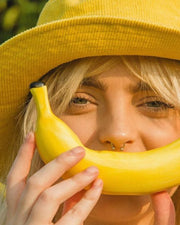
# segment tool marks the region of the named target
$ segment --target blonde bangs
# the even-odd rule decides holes
[[[126,57],[122,57],[123,62],[127,67],[135,76],[148,84],[156,94],[165,99],[166,101],[180,109],[180,95],[179,91],[180,87],[180,63],[179,61],[161,58],[152,57],[140,56],[124,56]]]

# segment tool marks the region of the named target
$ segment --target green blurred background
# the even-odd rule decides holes
[[[37,20],[40,12],[47,1],[48,0],[0,0],[0,43],[2,43],[13,36],[23,31],[36,25]]]

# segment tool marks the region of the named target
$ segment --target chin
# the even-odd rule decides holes
[[[123,222],[134,221],[144,216],[146,215],[144,214],[149,214],[151,210],[150,197],[149,195],[136,196],[118,195],[120,196],[108,195],[102,195],[99,200],[97,204],[91,213],[90,216],[92,219],[106,223],[118,223]]]

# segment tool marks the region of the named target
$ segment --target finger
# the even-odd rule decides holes
[[[65,202],[63,206],[62,215],[62,216],[74,206],[78,203],[84,194],[85,192],[85,190],[83,190],[77,193],[66,201]],[[83,225],[83,224],[84,223],[80,224]]]
[[[57,225],[82,225],[83,223],[86,219],[93,208],[96,204],[100,196],[102,191],[103,183],[101,179],[97,179],[93,184],[92,186],[85,194],[78,203],[65,214],[56,224]]]
[[[53,186],[42,193],[35,204],[29,218],[28,222],[32,224],[36,223],[41,224],[50,224],[58,210],[61,203],[68,199],[73,195],[83,189],[91,183],[96,178],[97,178],[99,172],[97,168],[95,167],[89,167],[89,168],[82,172],[77,174],[74,176]]]
[[[175,210],[173,202],[169,194],[165,191],[164,191],[152,195],[151,197],[152,201],[152,205],[155,213],[155,224],[153,225],[175,225]]]
[[[8,174],[7,178],[6,197],[7,202],[9,211],[14,211],[16,207],[19,198],[25,186],[25,182],[29,172],[31,165],[31,163],[35,148],[35,140],[34,135],[31,131],[27,136],[19,151],[13,164]]]
[[[74,166],[76,164],[83,158],[85,154],[85,150],[80,147],[78,147],[73,149],[62,154],[55,159],[50,162],[40,169],[40,170],[30,177],[27,183],[26,187],[23,192],[20,199],[16,214],[19,220],[25,221],[38,197],[44,190],[48,188],[57,180],[68,170]]]
[[[84,194],[85,192],[85,190],[81,190],[81,191],[77,193],[68,199],[64,202],[62,212],[62,216],[68,211],[76,204],[78,203]]]

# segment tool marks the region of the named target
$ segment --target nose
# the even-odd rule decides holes
[[[120,108],[116,106],[114,110],[111,110],[107,112],[103,116],[103,120],[102,120],[99,132],[99,136],[100,142],[104,144],[109,149],[113,149],[112,146],[114,146],[115,150],[119,150],[123,147],[124,147],[123,151],[138,151],[138,143],[138,128],[136,123],[137,123],[136,119],[132,111],[128,108],[122,107],[119,109],[117,108]]]

